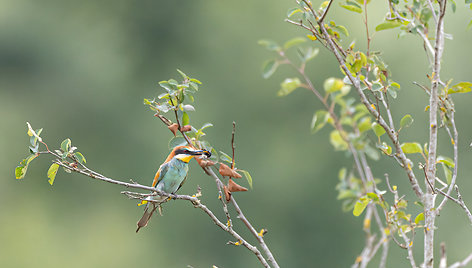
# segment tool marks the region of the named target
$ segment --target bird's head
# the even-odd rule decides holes
[[[175,157],[176,158],[187,163],[194,157],[198,155],[204,155],[210,158],[211,154],[208,150],[198,150],[189,146],[178,146],[173,149],[173,150],[169,156],[171,158]]]

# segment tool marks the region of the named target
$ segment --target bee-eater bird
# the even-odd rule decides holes
[[[177,146],[172,151],[164,162],[159,168],[153,180],[152,187],[154,187],[158,190],[171,194],[175,194],[181,187],[185,181],[188,173],[189,165],[188,167],[189,161],[197,155],[205,155],[208,157],[212,156],[210,152],[206,150],[197,150],[189,146]],[[156,208],[169,199],[169,197],[156,195],[158,196],[151,196],[146,199],[151,202],[142,201],[141,204],[146,204],[145,210],[142,218],[138,221],[136,233],[142,228],[146,226]]]

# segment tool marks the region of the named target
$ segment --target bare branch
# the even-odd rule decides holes
[[[472,261],[472,254],[468,255],[463,261],[459,262],[457,262],[453,264],[448,268],[458,268],[465,267],[468,263]]]

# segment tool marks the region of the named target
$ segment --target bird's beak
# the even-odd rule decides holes
[[[207,150],[195,150],[197,151],[193,151],[192,154],[193,155],[204,155],[208,157],[211,157],[211,152]]]

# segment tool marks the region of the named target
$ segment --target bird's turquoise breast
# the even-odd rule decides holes
[[[169,193],[175,193],[182,183],[186,177],[189,169],[188,165],[189,164],[175,158],[167,163],[169,166],[166,172],[158,183],[157,188],[162,191]]]

